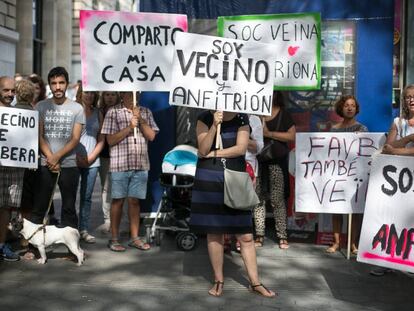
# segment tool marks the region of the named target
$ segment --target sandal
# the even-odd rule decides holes
[[[358,254],[358,249],[355,244],[352,244],[351,250],[351,254],[356,255]]]
[[[263,247],[264,243],[264,236],[256,236],[254,243],[254,244],[256,248]]]
[[[254,293],[267,298],[273,298],[278,295],[277,294],[271,291],[261,283],[260,284],[252,285],[249,286],[249,290]],[[257,287],[263,287],[268,294],[269,295],[264,295],[261,291],[257,290]]]
[[[109,240],[107,245],[110,250],[116,252],[122,252],[126,251],[126,248],[121,244],[120,244],[118,240]]]
[[[30,250],[29,250],[23,255],[23,259],[26,260],[34,260],[36,258],[34,252]]]
[[[328,248],[327,248],[325,252],[328,253],[335,253],[335,252],[340,250],[340,245],[338,243],[334,243],[333,245]]]
[[[214,287],[208,291],[209,295],[216,297],[218,297],[222,295],[224,283],[223,281],[216,281],[214,282],[215,286],[216,287]],[[221,291],[218,290],[222,289],[221,290]]]
[[[285,250],[287,250],[289,247],[288,241],[285,239],[281,239],[279,242],[279,248]]]
[[[128,243],[128,246],[135,248],[139,250],[146,251],[150,249],[152,247],[147,243],[143,242],[139,237],[134,237],[136,238],[132,238]]]

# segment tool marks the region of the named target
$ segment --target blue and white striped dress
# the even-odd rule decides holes
[[[214,233],[219,234],[224,233],[235,234],[252,233],[252,216],[250,211],[244,211],[232,209],[228,207],[224,204],[224,170],[221,158],[200,158],[198,161],[192,194],[191,215],[190,222],[191,230],[197,233]],[[249,120],[247,115],[243,114],[237,114],[234,118],[228,121],[224,121],[221,126],[221,135],[224,149],[236,145],[237,134],[239,127],[249,125]],[[226,159],[226,167],[233,170],[242,171],[246,169],[245,155],[239,157]],[[210,128],[213,123],[213,113],[206,111],[199,115],[198,121],[202,122]],[[215,150],[215,142],[213,142],[211,150]]]

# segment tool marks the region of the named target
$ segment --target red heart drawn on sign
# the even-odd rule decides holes
[[[288,52],[290,56],[294,56],[299,48],[299,46],[289,46],[288,48]]]

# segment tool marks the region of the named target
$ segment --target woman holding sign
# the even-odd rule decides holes
[[[350,95],[344,95],[335,103],[335,111],[343,120],[331,128],[331,132],[368,132],[368,128],[364,125],[356,121],[356,116],[359,112],[359,104],[354,96]],[[340,238],[343,219],[342,214],[334,214],[332,217],[332,222],[334,237],[334,243],[325,251],[328,253],[334,253],[340,249]],[[351,252],[356,256],[358,249],[356,243],[356,239],[360,231],[362,219],[362,214],[358,214],[354,216],[354,221],[352,222],[351,243]]]
[[[402,105],[402,112],[401,117],[395,118],[392,124],[387,137],[386,143],[383,148],[382,152],[386,154],[401,155],[414,155],[414,87],[414,83],[405,87],[403,92]]]
[[[289,248],[287,237],[287,215],[286,200],[289,196],[288,149],[287,143],[294,142],[296,133],[295,125],[289,113],[284,107],[284,99],[281,92],[275,91],[273,95],[272,111],[271,116],[265,118],[263,122],[263,127],[264,147],[262,151],[258,156],[259,164],[259,177],[256,189],[260,199],[260,203],[255,207],[254,212],[256,235],[255,243],[256,247],[260,247],[264,244],[266,210],[265,206],[266,200],[270,199],[275,223],[276,234],[279,241],[279,249],[285,249]]]
[[[392,123],[387,137],[386,144],[383,146],[382,153],[393,155],[399,155],[414,156],[414,83],[405,87],[403,91],[402,101],[401,105],[402,109],[401,117],[395,118]],[[371,270],[370,273],[375,276],[382,276],[386,273],[392,271],[392,269],[382,267],[378,267]]]
[[[249,138],[249,120],[247,115],[225,112],[214,112],[206,111],[199,116],[197,123],[197,137],[199,157],[192,194],[191,216],[190,224],[193,231],[207,234],[208,251],[215,278],[214,285],[210,290],[209,294],[216,297],[222,295],[224,282],[223,270],[224,248],[224,234],[235,234],[241,245],[241,253],[250,281],[250,290],[265,297],[274,297],[275,293],[269,290],[259,281],[255,250],[252,232],[252,224],[251,211],[245,211],[233,209],[224,204],[224,165],[221,161],[225,160],[226,168],[242,172],[246,170],[245,154],[248,146]],[[222,149],[217,149],[215,141],[219,125],[221,126]]]

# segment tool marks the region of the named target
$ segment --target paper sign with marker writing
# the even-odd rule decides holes
[[[84,90],[93,91],[168,91],[171,79],[171,69],[175,39],[177,33],[187,31],[187,15],[148,13],[136,13],[113,11],[89,11],[81,10],[80,15],[80,40],[82,67],[82,81]]]
[[[321,78],[321,63],[320,59],[321,49],[321,20],[320,13],[299,13],[295,14],[256,15],[234,16],[218,17],[218,32],[219,36],[253,42],[260,42],[274,44],[274,51],[273,58],[275,63],[274,80],[274,89],[283,90],[312,90],[320,88]]]
[[[0,107],[0,166],[18,167],[27,168],[38,168],[38,129],[39,125],[38,112],[24,109],[8,108]]]
[[[373,160],[366,204],[359,244],[358,261],[376,265],[410,272],[414,272],[414,211],[413,207],[414,197],[414,177],[413,166],[414,158],[410,157],[385,155],[377,155]]]
[[[380,149],[385,140],[385,135],[381,133],[297,133],[296,138],[296,160],[295,183],[296,190],[295,205],[296,211],[300,212],[344,214],[353,213],[363,213],[371,164],[371,156]]]
[[[195,108],[249,113],[260,115],[270,115],[272,103],[274,62],[272,61],[273,49],[272,45],[210,36],[186,33],[178,33],[176,42],[174,55],[172,79],[169,102],[173,105]]]

